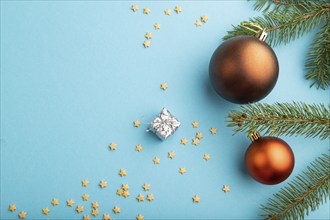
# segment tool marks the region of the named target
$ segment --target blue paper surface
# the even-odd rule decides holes
[[[258,207],[321,154],[328,152],[328,141],[299,137],[281,137],[292,146],[296,161],[294,171],[288,180],[275,186],[263,185],[253,180],[247,173],[243,163],[244,153],[250,141],[244,134],[233,135],[232,129],[226,127],[226,117],[229,110],[237,109],[238,105],[230,103],[218,97],[209,84],[208,67],[210,57],[231,25],[260,14],[253,10],[253,4],[245,1],[132,1],[1,1],[1,172],[0,213],[1,219],[17,219],[18,211],[27,211],[27,219],[81,219],[83,215],[91,215],[91,202],[96,201],[100,204],[98,220],[106,212],[116,219],[133,219],[140,213],[147,219],[257,219],[260,212]],[[261,102],[267,103],[301,101],[308,103],[329,103],[329,92],[308,87],[312,83],[304,79],[304,61],[314,35],[314,31],[291,43],[273,48],[279,59],[280,75],[274,90]],[[167,107],[183,124],[173,135],[163,142],[153,135],[145,132],[150,122],[163,107]],[[309,215],[306,219],[329,219],[329,201]],[[115,194],[122,183],[129,183],[130,198],[123,198]],[[137,202],[136,197],[140,193],[144,195],[151,193],[156,197],[154,201]],[[198,148],[190,143],[196,132],[202,132],[204,136]],[[149,31],[153,33],[150,48],[143,48],[144,34]],[[209,21],[196,29],[194,22],[203,15],[208,15]],[[77,205],[84,205],[85,212],[77,214],[74,210]],[[7,210],[10,203],[16,203],[17,211],[12,213]],[[151,190],[145,193],[142,188],[143,183],[151,183]],[[108,181],[108,186],[102,190],[97,184],[102,180]],[[111,152],[107,146],[112,142],[117,144],[117,150]],[[121,207],[121,213],[116,215],[111,212],[114,206]],[[50,203],[53,198],[58,198],[60,204],[54,208]],[[65,205],[68,199],[75,200],[75,206],[71,208]],[[118,174],[120,169],[127,169],[127,176],[121,178]],[[198,194],[202,200],[197,204],[192,202],[192,197]],[[143,123],[139,128],[134,128],[132,122],[137,119]],[[222,185],[229,185],[232,190],[228,193],[222,192]],[[41,208],[50,208],[50,213],[47,217],[41,213]],[[182,6],[182,13],[176,14],[173,9],[177,5]],[[173,159],[167,158],[168,151],[174,151],[177,156]],[[89,179],[89,187],[81,187],[82,179]],[[166,82],[169,86],[166,91],[160,90],[160,84]],[[212,126],[218,129],[217,135],[211,135],[209,130]],[[154,165],[152,161],[155,156],[160,157],[160,165]],[[191,123],[194,119],[201,125],[196,129],[192,128]],[[137,4],[139,9],[135,14],[130,8],[132,4]],[[142,13],[144,6],[152,10],[148,16]],[[185,146],[180,144],[180,138],[187,138],[189,142]],[[86,192],[90,197],[86,203],[80,198]],[[177,173],[180,167],[186,168],[187,173],[183,175]],[[144,149],[140,152],[134,151],[137,144],[141,144]],[[209,161],[202,160],[205,153],[210,153],[211,157]],[[153,30],[155,21],[161,24],[160,30]],[[173,10],[170,16],[163,15],[166,8]]]

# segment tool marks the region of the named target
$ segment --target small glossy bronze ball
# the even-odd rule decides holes
[[[272,48],[258,38],[246,36],[242,36],[229,39],[220,45],[215,51],[211,59],[209,66],[209,76],[212,85],[218,94],[230,102],[241,104],[252,103],[260,100],[269,94],[275,85],[278,77],[279,67],[277,58]]]

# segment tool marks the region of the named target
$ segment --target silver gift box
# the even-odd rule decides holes
[[[158,116],[151,122],[148,130],[146,131],[150,131],[156,134],[161,140],[165,140],[167,138],[171,135],[179,128],[180,124],[179,120],[173,115],[165,108],[163,108]]]

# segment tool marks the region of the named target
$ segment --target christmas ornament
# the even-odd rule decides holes
[[[246,152],[245,157],[245,161],[247,169],[251,176],[258,181],[264,184],[272,185],[277,184],[283,181],[289,177],[294,167],[294,155],[290,147],[286,142],[279,138],[269,136],[267,137],[260,137],[259,133],[256,132],[249,135],[252,141],[252,142]]]
[[[210,61],[209,68],[209,76],[212,85],[218,94],[227,100],[234,103],[243,104],[259,101],[269,94],[275,85],[278,77],[279,69],[277,57],[271,47],[264,42],[266,34],[264,31],[259,38],[248,36],[244,36],[234,37],[224,42],[216,49]]]

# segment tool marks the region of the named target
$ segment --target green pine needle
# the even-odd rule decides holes
[[[307,104],[294,102],[292,103],[277,103],[273,104],[257,103],[240,106],[240,111],[234,110],[229,112],[228,118],[229,118],[227,126],[230,127],[235,127],[234,132],[245,132],[249,133],[256,130],[265,134],[274,135],[274,136],[283,135],[295,136],[300,135],[307,137],[318,137],[322,140],[330,138],[330,103],[328,106],[321,104]]]
[[[273,198],[268,199],[267,204],[261,206],[262,213],[261,216],[268,220],[289,219],[304,219],[305,214],[308,215],[310,210],[311,211],[317,210],[319,206],[327,201],[330,197],[330,155],[324,154],[309,165],[306,171],[296,177],[277,193],[273,195]]]

